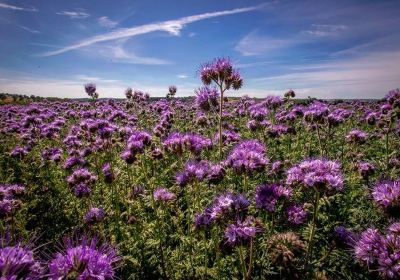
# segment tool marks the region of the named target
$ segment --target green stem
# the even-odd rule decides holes
[[[222,149],[223,145],[222,136],[222,123],[223,105],[223,94],[224,92],[222,84],[223,83],[219,84],[220,92],[220,98],[219,115],[219,158],[222,159]]]
[[[308,264],[312,251],[312,244],[314,237],[315,233],[316,223],[318,211],[318,206],[319,202],[320,194],[318,190],[315,190],[316,194],[315,192],[314,210],[313,213],[312,226],[306,251],[306,256],[305,260],[304,269],[307,269]]]
[[[253,238],[251,238],[250,243],[249,261],[248,269],[247,271],[246,278],[246,279],[250,279],[253,263]]]
[[[243,251],[243,247],[241,244],[239,247],[239,255],[242,268],[243,272],[242,271],[243,277],[243,279],[247,280],[247,272],[246,265],[244,259]]]

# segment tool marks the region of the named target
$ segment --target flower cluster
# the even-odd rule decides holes
[[[150,145],[151,141],[151,136],[148,132],[144,131],[136,131],[128,138],[127,145],[126,149],[123,151],[121,156],[124,161],[129,164],[131,164],[136,160],[136,156],[144,151],[145,147]]]
[[[56,254],[49,264],[49,268],[48,279],[52,280],[63,279],[114,279],[116,265],[119,260],[115,249],[105,244],[98,246],[96,239],[89,239],[83,238],[79,243],[69,240],[66,245],[64,251]]]
[[[17,244],[13,246],[8,245],[4,240],[2,240],[0,250],[0,278],[13,280],[14,279],[20,279],[31,280],[42,279],[44,270],[38,261],[34,257],[34,252],[28,247],[21,244]]]
[[[98,93],[96,91],[96,85],[93,83],[89,83],[84,85],[85,91],[91,98],[96,99],[98,98]]]
[[[388,227],[385,234],[381,234],[377,229],[368,229],[362,233],[360,238],[356,243],[354,247],[354,252],[357,260],[371,269],[378,271],[381,277],[387,279],[398,279],[400,276],[400,265],[399,267],[400,259],[400,223],[394,223]]]
[[[211,204],[205,209],[203,213],[196,215],[195,224],[196,228],[199,228],[203,226],[207,226],[216,221],[228,217],[232,214],[237,214],[247,209],[250,203],[243,195],[239,194],[235,194],[229,191],[216,197]]]
[[[18,199],[18,195],[19,196],[25,192],[25,188],[23,185],[19,184],[0,184],[0,216],[5,216],[10,214],[20,207],[21,203],[22,202]]]
[[[286,175],[286,184],[291,185],[300,184],[305,187],[311,187],[323,190],[327,189],[328,190],[340,191],[343,187],[343,179],[339,162],[323,159],[308,159],[294,166],[287,170]]]
[[[238,71],[233,68],[231,61],[227,58],[218,58],[210,62],[206,63],[201,66],[199,71],[200,77],[202,81],[205,85],[210,85],[213,81],[219,84],[225,84],[226,89],[229,89],[231,86],[235,91],[241,88],[243,84],[243,80]]]
[[[72,174],[68,176],[67,181],[70,187],[74,189],[74,194],[78,197],[82,197],[88,195],[91,191],[91,186],[97,179],[97,177],[87,169],[85,168],[77,168],[79,169],[74,170]]]
[[[286,212],[288,222],[293,224],[298,225],[304,223],[305,220],[307,216],[307,212],[305,210],[303,206],[297,205],[289,205],[291,206],[287,207]]]
[[[61,149],[57,148],[47,148],[43,150],[42,154],[42,158],[44,161],[48,161],[59,162],[61,159],[61,153],[62,153]]]
[[[187,150],[197,155],[200,154],[203,149],[209,148],[213,145],[211,140],[199,134],[193,133],[186,133],[174,132],[169,135],[162,143],[165,148],[170,151],[175,153],[180,154]]]
[[[382,181],[376,184],[372,192],[372,195],[376,203],[386,209],[391,208],[398,206],[399,206],[400,198],[400,180],[397,180],[393,181]]]
[[[363,144],[366,142],[368,135],[367,133],[359,129],[352,129],[346,136],[346,141],[350,143],[357,144]]]
[[[103,208],[91,207],[89,210],[86,214],[84,219],[86,224],[95,224],[101,222],[105,217],[105,212]]]
[[[241,245],[247,242],[256,236],[256,234],[263,231],[261,223],[251,216],[248,216],[244,221],[238,220],[234,224],[229,224],[225,230],[225,238],[227,243],[232,246],[237,245]]]
[[[261,209],[267,210],[269,212],[274,212],[278,201],[281,198],[288,198],[292,195],[292,190],[279,184],[262,184],[257,187],[255,196],[256,206]]]
[[[176,195],[173,193],[169,191],[165,188],[161,187],[158,187],[154,192],[153,196],[155,201],[165,201],[163,202],[171,201],[176,199]]]
[[[228,156],[227,161],[227,165],[231,167],[238,173],[250,173],[261,170],[265,167],[268,162],[265,154],[266,152],[265,146],[258,140],[245,140],[236,145]]]
[[[212,88],[207,86],[198,89],[195,93],[196,93],[196,97],[195,101],[198,108],[206,112],[214,109],[218,108],[219,104],[218,100],[219,96],[218,92],[217,92],[216,88]]]

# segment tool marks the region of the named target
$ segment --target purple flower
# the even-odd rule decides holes
[[[208,220],[209,224],[217,220],[222,219],[227,216],[231,214],[237,214],[242,211],[244,211],[249,207],[250,203],[247,198],[240,194],[235,194],[229,191],[214,198],[213,202],[208,206],[200,218]]]
[[[10,156],[13,157],[19,157],[21,158],[28,154],[29,151],[24,147],[20,147],[19,146],[15,147],[10,153]]]
[[[400,260],[400,236],[398,232],[399,227],[397,223],[390,225],[385,235],[379,233],[377,229],[368,229],[362,233],[360,239],[355,243],[354,250],[356,258],[360,263],[367,265],[370,269],[378,271],[381,277],[385,279],[398,279],[400,276],[400,268],[399,264]]]
[[[266,210],[270,212],[274,212],[275,210],[276,204],[280,198],[288,198],[292,195],[292,190],[283,186],[279,184],[262,184],[257,187],[255,197],[256,205],[258,208]]]
[[[61,160],[61,153],[62,153],[61,149],[57,148],[47,148],[43,150],[42,155],[42,159],[45,161],[52,161],[57,162]]]
[[[114,180],[115,179],[115,175],[111,167],[111,165],[110,163],[106,163],[102,166],[102,170],[104,177],[105,184],[106,183],[111,184]]]
[[[86,214],[84,219],[87,224],[93,224],[101,222],[104,218],[105,216],[105,212],[103,208],[91,207],[89,210]]]
[[[1,279],[19,279],[34,280],[42,278],[43,270],[39,262],[35,260],[33,251],[29,247],[19,244],[12,246],[4,245],[4,239],[1,243],[0,254],[0,263]]]
[[[286,210],[286,212],[287,218],[290,223],[298,225],[304,223],[305,220],[307,216],[307,212],[305,210],[303,206],[297,205],[290,205]]]
[[[21,203],[21,202],[18,198],[18,196],[22,195],[25,191],[25,187],[23,185],[19,184],[0,184],[0,216],[6,216],[12,213],[20,207]]]
[[[92,83],[90,83],[85,85],[85,90],[88,95],[93,98],[97,98],[98,95],[96,93],[96,85]]]
[[[86,195],[90,193],[91,191],[90,185],[91,186],[96,180],[98,178],[87,169],[85,168],[80,168],[75,170],[74,170],[72,174],[68,176],[67,181],[70,187],[74,188],[74,192],[77,197],[81,197]]]
[[[303,114],[304,112],[304,120],[308,122],[320,122],[322,121],[324,117],[328,116],[329,112],[329,108],[327,104],[318,101],[314,101],[316,102],[311,103],[308,107],[304,109]]]
[[[160,187],[155,190],[153,196],[155,201],[165,201],[163,202],[171,201],[176,199],[176,195],[173,193],[169,191],[165,188]]]
[[[265,167],[268,161],[265,156],[265,147],[262,143],[257,140],[246,140],[236,145],[232,150],[227,159],[227,165],[231,167],[238,173],[244,173],[242,172],[250,173],[261,170]]]
[[[231,86],[235,90],[240,89],[243,83],[242,77],[240,75],[237,70],[234,69],[231,62],[229,58],[217,58],[210,62],[204,64],[200,67],[199,71],[200,77],[202,81],[205,85],[210,85],[212,82],[225,83],[225,86],[228,90]]]
[[[354,250],[356,258],[360,261],[367,264],[367,265],[372,264],[376,261],[376,258],[379,254],[382,248],[383,244],[382,236],[380,234],[377,229],[368,229],[362,233],[360,238],[355,245]]]
[[[355,243],[358,241],[359,237],[357,234],[349,230],[343,226],[335,226],[333,234],[335,239],[338,243],[340,245],[347,248],[354,247]]]
[[[340,169],[340,165],[338,162],[324,159],[308,159],[290,168],[286,173],[286,184],[289,185],[301,184],[305,187],[313,187],[321,189],[325,189],[338,191],[342,190],[343,186],[343,179],[342,174]]]
[[[376,184],[372,192],[372,195],[376,203],[384,208],[390,208],[396,206],[398,206],[399,202],[400,192],[400,180],[395,180],[397,181],[383,181]]]
[[[255,237],[257,233],[262,232],[262,229],[257,223],[253,217],[249,216],[243,221],[238,220],[236,223],[228,225],[225,231],[225,236],[226,242],[232,246],[242,244],[250,240],[250,239]]]
[[[209,183],[213,184],[217,184],[222,181],[225,175],[225,171],[224,167],[220,164],[214,164],[216,165],[211,165],[208,171],[207,179]]]
[[[362,144],[366,142],[368,135],[367,133],[361,130],[357,129],[352,129],[346,136],[346,141],[350,143],[358,144]]]
[[[218,99],[219,95],[216,89],[217,88],[213,88],[205,86],[206,87],[202,87],[195,91],[196,95],[195,101],[197,106],[197,107],[204,111],[209,111],[213,109],[217,109],[219,105]]]
[[[373,174],[375,172],[375,168],[374,165],[368,162],[366,162],[362,161],[364,162],[360,162],[357,164],[357,168],[360,174],[363,178],[366,178]]]
[[[212,141],[209,139],[199,134],[191,133],[186,133],[174,132],[169,135],[162,143],[165,148],[170,151],[181,155],[186,149],[196,155],[200,154],[202,150],[208,148],[212,146]]]
[[[177,173],[175,177],[177,184],[183,186],[187,185],[189,183],[196,181],[200,182],[206,178],[209,172],[209,170],[210,166],[208,162],[204,160],[198,161],[189,160],[184,166],[184,170]]]
[[[104,244],[100,246],[97,245],[97,240],[93,239],[89,240],[84,237],[79,243],[75,244],[70,239],[68,242],[64,251],[56,254],[49,264],[49,268],[48,279],[53,280],[74,278],[82,280],[87,279],[115,279],[115,272],[116,264],[119,260],[115,249],[109,246]]]
[[[275,109],[280,106],[283,102],[283,99],[279,96],[270,95],[265,98],[264,102],[269,109]]]
[[[69,156],[65,161],[63,167],[65,169],[71,169],[76,166],[80,166],[82,167],[86,165],[88,165],[87,164],[86,160],[85,160],[79,156]]]

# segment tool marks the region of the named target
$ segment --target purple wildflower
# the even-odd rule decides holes
[[[195,92],[196,94],[196,98],[195,100],[197,107],[204,111],[209,111],[218,108],[219,104],[218,100],[219,96],[218,92],[217,92],[216,88],[213,88],[205,86],[200,88]]]
[[[104,218],[105,216],[105,212],[103,208],[91,207],[89,210],[86,214],[84,219],[87,224],[93,224],[101,222]]]
[[[153,195],[155,201],[165,201],[163,202],[171,201],[176,199],[176,195],[173,193],[169,191],[165,188],[160,187],[155,190]]]
[[[2,245],[0,251],[0,263],[1,279],[19,279],[34,280],[42,278],[43,270],[39,262],[35,260],[33,251],[29,247],[19,244],[12,246],[5,245],[1,241]]]
[[[70,239],[68,242],[64,251],[56,254],[49,264],[49,268],[48,279],[52,280],[61,279],[68,279],[73,277],[75,279],[115,279],[115,272],[116,264],[119,260],[115,249],[110,246],[104,244],[98,247],[97,240],[93,239],[89,240],[84,237],[79,243],[75,244]]]
[[[343,179],[339,163],[335,161],[328,160],[322,159],[308,159],[292,167],[286,172],[287,176],[286,180],[286,184],[290,185],[299,184],[303,185],[305,187],[313,187],[321,189],[325,189],[338,191],[342,190],[343,186]]]
[[[111,165],[110,163],[106,163],[102,166],[102,170],[104,177],[105,184],[106,183],[111,184],[114,180],[115,179],[115,175],[111,167]]]
[[[228,225],[225,231],[225,238],[228,244],[232,246],[239,245],[244,243],[255,237],[257,233],[262,232],[262,229],[255,219],[251,215],[243,221],[238,220],[236,223]]]
[[[292,190],[283,186],[279,184],[262,184],[257,187],[255,197],[256,205],[258,208],[266,210],[270,212],[274,212],[276,207],[276,204],[280,198],[288,198],[292,195]]]
[[[286,210],[286,212],[287,218],[290,223],[298,225],[304,223],[305,220],[307,216],[307,212],[305,210],[303,206],[297,205],[290,205]]]
[[[261,170],[265,167],[268,161],[265,156],[265,147],[262,143],[257,140],[246,140],[236,145],[232,150],[227,159],[228,166],[232,167],[236,172],[241,173],[245,172],[250,173]]]
[[[376,184],[372,192],[372,195],[377,204],[385,208],[391,208],[397,206],[398,206],[399,202],[400,194],[400,180],[395,180],[397,181],[383,181]]]
[[[361,130],[357,129],[352,129],[346,136],[346,141],[350,143],[357,144],[362,144],[366,142],[368,135],[367,133]]]

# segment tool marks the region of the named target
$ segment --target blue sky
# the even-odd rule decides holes
[[[381,98],[391,89],[400,87],[400,16],[400,1],[354,1],[350,0],[338,1],[254,1],[234,0],[230,1],[208,0],[150,0],[142,1],[120,0],[116,1],[102,0],[0,0],[0,92],[31,94],[44,96],[75,97],[85,97],[82,85],[88,82],[96,82],[101,97],[123,97],[123,92],[126,87],[148,91],[151,96],[164,96],[169,85],[177,85],[179,95],[191,95],[201,84],[196,72],[200,64],[219,56],[229,56],[242,73],[245,83],[241,90],[230,94],[262,97],[272,94],[281,94],[289,89],[294,89],[299,97],[340,98]]]

